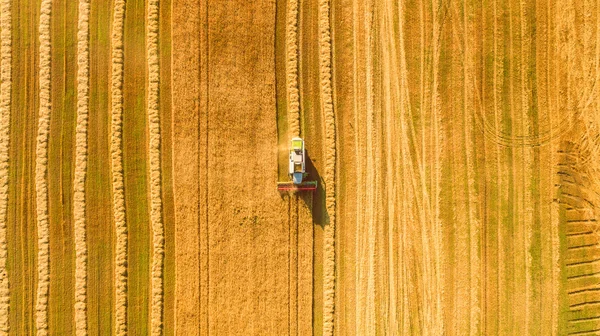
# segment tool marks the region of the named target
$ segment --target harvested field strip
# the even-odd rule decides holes
[[[163,279],[164,257],[164,229],[162,207],[160,143],[161,139],[160,126],[159,93],[160,76],[158,42],[159,32],[159,0],[149,0],[147,14],[147,36],[146,45],[148,68],[147,111],[148,115],[149,141],[149,148],[150,204],[150,218],[152,229],[152,242],[153,246],[151,292],[152,299],[151,308],[151,335],[162,335],[163,319]]]
[[[325,118],[325,168],[324,175],[326,211],[329,219],[324,228],[323,257],[323,335],[333,335],[335,294],[335,236],[336,202],[336,133],[335,116],[333,108],[333,100],[331,76],[331,37],[330,14],[330,0],[319,0],[318,22],[319,40],[319,64],[320,92],[321,105]]]
[[[163,335],[170,336],[175,334],[174,315],[175,315],[174,306],[175,275],[174,216],[173,172],[172,143],[172,113],[171,109],[172,101],[171,81],[172,61],[171,53],[172,49],[171,28],[172,17],[171,12],[172,5],[171,0],[160,0],[159,25],[159,43],[160,81],[159,98],[161,141],[160,147],[161,167],[161,180],[164,232],[164,243],[163,292]]]
[[[113,212],[116,238],[115,255],[115,325],[114,331],[116,335],[127,335],[127,264],[128,236],[125,210],[123,164],[123,146],[122,142],[123,124],[123,34],[125,7],[125,0],[116,0],[114,4],[112,27],[111,48],[112,48],[111,71],[111,157],[112,189],[113,201]]]
[[[151,271],[153,259],[153,230],[149,210],[149,182],[148,129],[148,119],[146,107],[147,91],[147,76],[148,64],[146,58],[146,29],[145,25],[146,13],[146,0],[132,0],[125,3],[123,57],[124,62],[123,83],[123,124],[122,133],[123,141],[124,191],[128,240],[127,250],[127,329],[129,334],[150,335],[150,303],[153,296],[150,285],[152,277]]]
[[[50,125],[51,103],[50,99],[51,91],[51,66],[50,27],[52,0],[42,0],[41,5],[39,27],[39,115],[36,154],[36,173],[35,178],[37,222],[38,252],[37,256],[38,284],[36,294],[36,325],[37,335],[42,336],[48,334],[48,314],[49,270],[50,257],[49,244],[48,203],[47,171],[48,149],[48,141]]]
[[[51,61],[52,82],[51,95],[52,109],[50,119],[50,136],[48,140],[48,181],[49,223],[50,275],[48,318],[48,334],[71,335],[75,333],[74,317],[75,257],[74,230],[74,194],[73,189],[75,162],[74,156],[75,152],[76,100],[76,89],[77,55],[76,44],[68,41],[77,41],[77,14],[78,0],[61,4],[53,3],[51,25]]]
[[[0,335],[7,335],[9,330],[10,288],[7,267],[8,250],[7,245],[7,223],[9,162],[10,128],[11,100],[12,70],[12,27],[11,0],[3,0],[0,3],[0,118]]]
[[[111,35],[112,7],[102,0],[90,0],[89,40],[90,46],[89,52],[90,60],[89,80],[90,88],[88,134],[88,160],[86,178],[86,237],[88,249],[87,300],[87,325],[89,335],[107,335],[114,334],[115,282],[115,232],[113,220],[111,162],[110,151],[111,117],[110,92],[111,60],[110,39]]]
[[[89,0],[80,0],[78,13],[77,74],[77,117],[75,155],[74,196],[75,253],[76,251],[75,274],[75,335],[87,335],[87,261],[88,257],[86,233],[86,217],[85,186],[87,170],[87,162],[88,146],[87,141],[89,105],[89,20],[90,5]]]
[[[7,237],[8,253],[7,271],[10,283],[10,331],[15,334],[26,335],[34,334],[36,327],[36,289],[37,265],[36,261],[37,247],[36,230],[37,226],[36,215],[36,193],[35,188],[36,156],[36,141],[38,125],[38,102],[39,98],[35,89],[39,85],[37,75],[39,46],[38,42],[39,3],[19,1],[12,1],[13,27],[12,82],[10,133],[11,145],[9,149],[10,164],[9,169],[9,192]],[[27,88],[21,91],[14,88]]]

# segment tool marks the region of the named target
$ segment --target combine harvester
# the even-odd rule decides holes
[[[277,187],[280,192],[293,191],[291,192],[300,191],[314,191],[317,187],[317,181],[304,181],[304,179],[308,174],[305,169],[305,165],[306,159],[304,143],[303,139],[296,137],[291,139],[291,146],[289,154],[289,176],[291,181],[277,183]]]

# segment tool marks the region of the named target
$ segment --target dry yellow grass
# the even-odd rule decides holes
[[[10,286],[6,267],[8,250],[7,249],[7,240],[6,236],[7,224],[8,190],[8,176],[10,133],[10,121],[12,82],[12,27],[11,0],[3,0],[0,4],[0,106],[0,335],[7,335],[9,330]]]
[[[161,140],[160,125],[159,96],[159,88],[160,74],[158,54],[159,20],[158,22],[159,0],[149,0],[147,14],[147,37],[148,83],[147,105],[149,136],[150,202],[150,217],[152,229],[152,237],[153,249],[151,278],[152,276],[151,293],[152,297],[151,310],[151,335],[162,335],[163,319],[163,278],[164,256],[164,227],[162,215],[161,170],[160,142]]]
[[[74,199],[75,251],[76,255],[75,272],[75,331],[77,335],[87,335],[87,263],[86,218],[85,184],[87,169],[87,134],[89,107],[89,17],[90,7],[89,0],[79,0],[78,18],[77,79],[77,115],[75,161],[75,173],[73,186],[74,192]]]
[[[51,107],[50,95],[51,83],[51,72],[50,25],[52,4],[50,0],[42,0],[39,24],[39,98],[39,116],[36,153],[36,172],[35,176],[36,196],[37,230],[38,247],[37,262],[38,282],[36,295],[36,327],[38,336],[48,335],[48,310],[49,274],[49,234],[48,211],[47,167],[48,155],[48,143]]]
[[[125,0],[116,0],[114,4],[111,43],[112,53],[111,60],[111,163],[113,206],[113,217],[116,235],[115,252],[115,334],[121,336],[127,334],[127,248],[128,242],[127,227],[125,214],[122,145],[123,83],[123,37]]]

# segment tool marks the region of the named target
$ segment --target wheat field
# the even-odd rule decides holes
[[[254,1],[178,0],[0,0],[0,335],[600,335],[600,23],[600,3],[596,0],[258,0]],[[288,180],[288,144],[296,135],[305,139],[308,179],[319,181],[315,192],[279,193],[276,182]]]

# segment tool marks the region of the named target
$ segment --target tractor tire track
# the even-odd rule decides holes
[[[128,236],[125,212],[123,165],[123,146],[122,142],[123,112],[123,73],[124,69],[123,50],[123,39],[125,0],[115,0],[114,5],[111,44],[112,51],[111,70],[112,75],[111,82],[111,139],[110,143],[113,205],[113,213],[116,236],[115,257],[115,322],[114,331],[116,335],[123,336],[127,334],[127,266]]]
[[[78,67],[77,74],[77,115],[75,161],[75,173],[73,187],[74,192],[75,248],[76,253],[75,270],[75,333],[79,336],[87,335],[87,262],[88,257],[86,233],[86,214],[85,185],[87,170],[87,156],[88,152],[87,135],[89,112],[89,23],[90,4],[89,0],[79,0],[77,58]]]
[[[39,31],[39,112],[38,129],[36,149],[36,167],[35,178],[38,246],[37,263],[38,281],[36,295],[36,328],[38,336],[44,336],[48,334],[48,299],[50,278],[49,273],[50,254],[49,247],[48,193],[48,182],[47,178],[48,168],[48,142],[50,125],[51,103],[50,97],[51,93],[51,59],[50,36],[50,27],[52,0],[42,0],[40,12]]]
[[[8,256],[7,237],[8,187],[9,165],[10,127],[12,76],[12,8],[10,0],[1,0],[0,5],[0,122],[0,335],[7,335],[9,331],[10,288],[7,270],[7,260]]]
[[[163,291],[164,245],[165,241],[164,232],[162,195],[161,184],[161,163],[160,146],[161,142],[160,121],[159,98],[160,70],[158,49],[159,27],[159,0],[149,0],[147,14],[147,38],[146,42],[148,69],[148,86],[147,101],[149,140],[150,196],[150,217],[152,229],[152,235],[153,253],[152,257],[151,284],[152,299],[151,304],[151,334],[155,336],[162,335],[163,321]]]
[[[335,306],[335,234],[336,212],[336,130],[332,88],[332,67],[331,58],[332,54],[331,39],[330,6],[330,0],[319,0],[318,20],[319,42],[319,70],[321,107],[324,113],[325,119],[325,170],[324,175],[326,211],[329,219],[324,229],[323,258],[323,335],[333,335]]]

